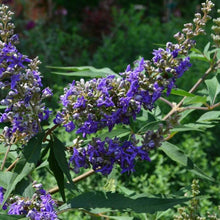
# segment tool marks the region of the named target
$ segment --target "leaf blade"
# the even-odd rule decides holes
[[[65,204],[60,207],[60,211],[67,209],[81,208],[89,210],[98,208],[102,210],[102,212],[117,210],[124,211],[131,210],[137,213],[153,213],[157,211],[163,211],[174,206],[175,205],[180,204],[189,200],[191,198],[177,198],[171,199],[157,198],[150,198],[142,195],[138,195],[130,198],[118,193],[114,193],[92,192],[88,192],[80,195],[72,199]]]
[[[187,169],[192,172],[204,179],[206,179],[210,181],[214,181],[214,179],[208,176],[194,164],[192,160],[181,151],[177,146],[172,144],[168,142],[163,142],[162,146],[160,148],[169,158],[178,163],[182,165]]]
[[[211,79],[205,80],[206,85],[208,90],[210,99],[211,99],[210,103],[212,106],[215,102],[215,100],[217,96],[220,92],[220,85],[216,77],[214,77]]]

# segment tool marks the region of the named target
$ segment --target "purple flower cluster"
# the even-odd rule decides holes
[[[106,138],[103,142],[98,138],[93,138],[92,142],[88,144],[87,148],[82,148],[78,149],[74,148],[72,157],[70,158],[70,162],[73,166],[73,170],[77,173],[79,172],[79,168],[83,167],[88,168],[91,164],[93,169],[97,172],[100,172],[104,175],[110,174],[113,168],[114,164],[118,164],[122,169],[122,173],[127,172],[133,172],[134,170],[135,162],[134,164],[136,158],[140,158],[141,160],[145,160],[150,161],[147,151],[143,150],[143,146],[136,146],[136,142],[130,141],[120,142],[118,138],[112,139]]]
[[[135,120],[138,113],[140,113],[142,107],[148,110],[152,110],[157,99],[161,97],[163,91],[167,89],[167,97],[175,85],[176,79],[181,77],[188,69],[191,65],[188,53],[195,43],[191,38],[203,32],[203,27],[208,19],[208,14],[212,6],[208,0],[204,9],[204,16],[202,17],[197,14],[194,20],[195,26],[190,23],[184,25],[185,28],[174,36],[179,43],[175,44],[168,42],[165,49],[161,48],[153,51],[153,57],[151,61],[142,59],[136,62],[134,69],[128,66],[125,72],[120,74],[121,78],[113,75],[98,79],[93,79],[86,82],[82,79],[69,85],[69,87],[64,89],[64,93],[61,97],[61,101],[63,105],[62,111],[58,113],[54,121],[55,124],[62,124],[68,133],[76,129],[76,134],[81,134],[85,138],[87,134],[92,134],[106,127],[111,131],[116,124],[129,124],[132,118]],[[122,167],[122,172],[134,171],[134,160],[137,156],[142,159],[149,160],[147,152],[156,147],[160,146],[164,133],[159,130],[155,131],[148,131],[142,138],[142,146],[138,146],[132,141],[120,142],[117,138],[113,139],[106,138],[104,142],[96,138],[84,148],[74,148],[73,155],[70,160],[70,164],[73,164],[73,168],[77,173],[80,167],[86,168],[91,164],[94,170],[107,174],[110,173],[114,164],[118,164]]]
[[[154,51],[152,61],[146,61],[142,58],[141,60],[136,62],[134,69],[128,66],[124,73],[121,73],[121,78],[117,78],[114,74],[104,78],[94,79],[86,82],[82,79],[69,85],[69,87],[64,89],[64,93],[61,97],[61,101],[63,105],[62,111],[58,113],[54,121],[55,124],[62,124],[68,133],[76,129],[76,134],[81,134],[85,138],[87,134],[92,134],[106,127],[111,131],[116,124],[129,124],[132,117],[135,120],[138,113],[140,113],[142,107],[148,110],[152,110],[157,99],[161,96],[163,91],[167,88],[167,96],[175,85],[176,79],[182,76],[185,71],[191,66],[189,57],[182,58],[186,53],[186,48],[190,49],[195,43],[194,41],[188,41],[187,46],[184,44],[174,44],[168,42],[165,49],[160,48]],[[113,139],[106,138],[103,142],[98,138],[96,138],[84,148],[74,148],[72,157],[70,159],[70,164],[77,173],[81,167],[87,168],[91,165],[95,171],[105,174],[110,174],[115,163],[121,167],[122,172],[130,172],[134,171],[135,158],[149,161],[148,151],[160,146],[163,139],[162,132],[154,131],[148,131],[142,138],[142,145],[138,146],[135,142],[131,141],[120,142],[117,138]]]
[[[5,110],[4,113],[0,114],[0,123],[7,122],[11,122],[11,127],[6,126],[3,131],[3,133],[0,137],[0,141],[7,144],[18,143],[18,142],[23,143],[27,142],[30,138],[41,130],[40,122],[48,119],[50,112],[49,110],[42,101],[47,97],[52,95],[51,89],[47,88],[42,90],[42,85],[40,73],[38,69],[40,62],[37,58],[32,60],[18,52],[14,44],[19,41],[17,35],[8,36],[11,32],[7,32],[7,38],[4,38],[0,43],[0,89],[8,93],[0,102],[1,105],[5,106]],[[4,5],[2,11],[6,14],[6,9]],[[0,32],[4,35],[5,29]]]
[[[69,88],[65,88],[65,93],[61,97],[61,101],[64,107],[62,111],[58,113],[54,121],[55,124],[63,124],[67,132],[70,132],[77,127],[76,134],[82,133],[84,138],[88,134],[95,133],[99,130],[107,126],[110,132],[115,125],[120,123],[129,124],[131,116],[134,120],[140,111],[142,106],[150,110],[152,109],[156,100],[161,96],[161,92],[166,88],[160,81],[146,75],[146,64],[143,58],[137,65],[133,70],[128,65],[126,72],[122,74],[123,78],[117,78],[112,75],[99,79],[95,79],[85,82],[82,80],[78,82],[73,81]]]
[[[21,198],[19,196],[11,197],[7,203],[7,204],[2,207],[5,211],[8,207],[8,215],[24,215],[30,219],[33,220],[44,220],[42,219],[58,220],[58,218],[56,212],[54,208],[56,205],[50,194],[46,193],[47,192],[43,189],[41,184],[34,184],[33,186],[36,190],[36,191],[31,199]],[[1,186],[0,189],[0,203],[2,203],[4,194],[4,190]]]

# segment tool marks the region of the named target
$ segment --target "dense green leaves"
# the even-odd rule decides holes
[[[7,199],[12,191],[13,191],[17,184],[31,172],[33,171],[36,166],[39,159],[42,146],[42,141],[45,135],[44,132],[43,132],[32,138],[24,148],[21,162],[19,163],[22,164],[17,171],[17,175],[12,175],[12,177],[6,189],[5,195],[4,196],[4,200],[2,204],[4,204]]]
[[[178,204],[180,204],[189,200],[189,198],[150,198],[143,194],[138,195],[130,197],[130,198],[118,193],[114,193],[92,192],[86,192],[72,199],[65,204],[60,207],[60,211],[77,208],[82,208],[94,213],[111,211],[115,210],[126,211],[130,210],[139,213],[153,213],[157,211],[163,211],[172,207]]]

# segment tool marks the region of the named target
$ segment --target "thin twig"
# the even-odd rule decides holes
[[[171,107],[173,108],[174,105],[172,105],[174,104],[162,97],[159,98],[159,99],[167,104]]]
[[[85,173],[77,177],[72,180],[75,184],[76,183],[82,180],[95,173],[95,171],[94,170],[90,170]],[[57,186],[53,188],[47,191],[51,194],[53,194],[59,191],[59,189]]]
[[[58,124],[55,125],[51,128],[47,130],[49,131],[47,131],[43,140],[44,143],[47,139],[47,136],[51,134],[58,126],[61,126]]]
[[[6,170],[6,172],[11,171],[15,166],[19,159],[18,157]]]
[[[215,108],[220,106],[220,103],[216,103],[216,104],[211,106],[205,107],[190,107],[192,106],[187,107],[179,108],[179,111],[183,111],[191,109],[202,110],[207,110],[205,111],[209,110],[213,110]]]
[[[11,145],[12,144],[10,144],[7,149],[6,153],[5,153],[3,161],[1,167],[1,172],[3,170],[6,162],[7,157],[10,151]]]

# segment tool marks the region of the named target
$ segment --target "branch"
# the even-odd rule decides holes
[[[191,109],[203,110],[207,110],[205,111],[209,110],[213,110],[215,108],[220,106],[220,102],[218,103],[217,103],[211,106],[205,107],[187,107],[179,108],[179,111],[183,111]]]
[[[211,72],[215,69],[215,67],[219,65],[220,64],[220,60],[218,60],[215,65],[210,66],[205,73],[195,84],[189,91],[189,93],[193,93],[204,80],[210,73]],[[181,101],[175,106],[173,107],[169,113],[165,116],[164,116],[163,120],[165,120],[169,117],[174,113],[177,111],[179,111],[180,106],[181,106],[186,98],[187,97],[183,97]]]
[[[1,172],[4,168],[4,166],[6,162],[7,157],[10,151],[11,145],[12,144],[9,145],[4,157],[1,167]]]
[[[166,99],[162,97],[159,98],[159,99],[167,104],[171,107],[173,108],[174,107],[173,103],[172,103]]]
[[[48,129],[43,140],[43,142],[47,141],[47,136],[51,134],[59,125],[60,127],[60,124],[57,124],[52,127],[53,128]]]
[[[19,159],[18,157],[6,170],[6,172],[11,171],[15,166]]]
[[[95,173],[95,171],[94,170],[90,170],[85,173],[77,177],[72,180],[75,184],[76,183],[82,180]],[[47,191],[51,194],[53,194],[59,191],[59,189],[57,186],[53,188]]]

